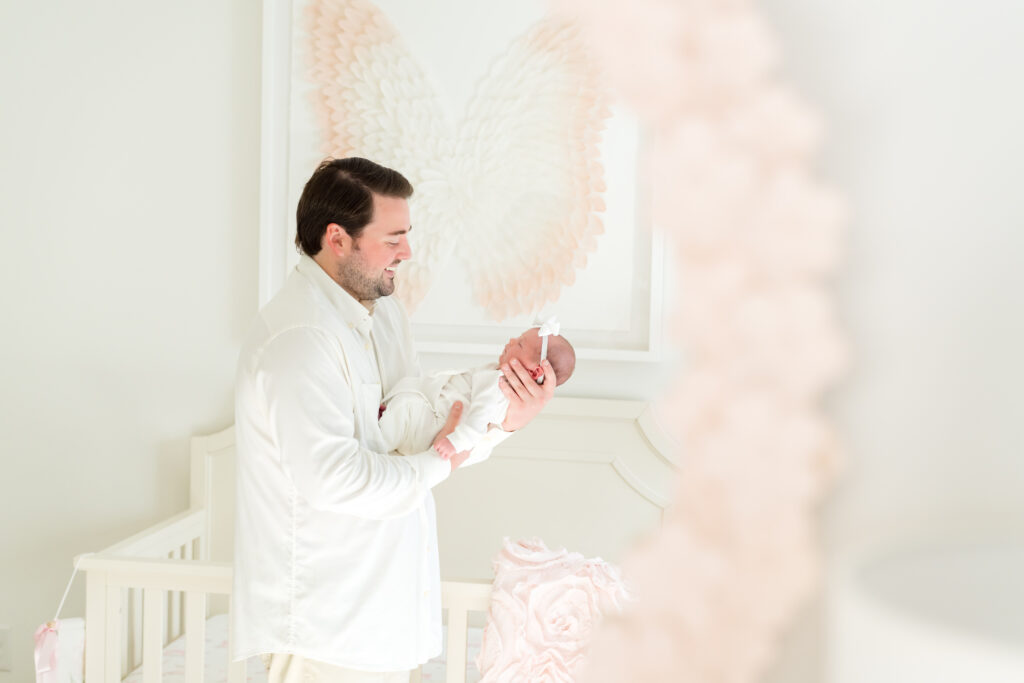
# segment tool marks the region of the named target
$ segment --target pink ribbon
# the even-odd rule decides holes
[[[51,621],[39,626],[34,635],[34,654],[37,683],[57,683],[57,652],[58,638],[57,621]]]

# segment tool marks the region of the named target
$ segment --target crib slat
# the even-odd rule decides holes
[[[180,592],[174,591],[167,591],[168,610],[167,615],[167,641],[169,642],[181,635],[180,616],[181,596]]]
[[[130,658],[131,650],[131,626],[130,622],[131,616],[131,602],[132,589],[126,587],[119,591],[121,598],[121,617],[118,621],[122,624],[123,632],[122,645],[120,653],[120,669],[122,678],[128,674],[133,668]]]
[[[131,620],[132,625],[130,634],[131,666],[133,670],[139,666],[142,662],[142,630],[143,622],[142,617],[143,613],[142,590],[138,588],[131,588],[131,607],[132,611]]]
[[[180,593],[173,591],[168,591],[166,595],[167,606],[166,619],[167,636],[165,641],[169,642],[180,636]],[[168,552],[168,559],[175,560],[179,559],[179,554],[177,550],[172,550]]]
[[[105,662],[103,642],[106,631],[106,573],[94,570],[86,572],[86,638],[85,677],[92,683],[105,681]]]
[[[446,665],[446,683],[465,683],[467,636],[467,610],[458,602],[448,605],[447,640]]]
[[[185,681],[192,683],[199,683],[203,680],[205,651],[206,601],[206,594],[201,592],[194,591],[185,593],[186,604],[185,613],[185,638],[186,642],[185,655]]]
[[[121,589],[116,585],[107,585],[106,602],[105,655],[106,681],[120,681],[121,669],[121,636],[120,632],[121,618]]]
[[[227,683],[243,683],[246,679],[246,661],[242,660],[236,662],[232,661],[232,655],[235,649],[234,644],[235,635],[234,632],[233,608],[229,596],[228,601],[229,624],[228,626],[228,651],[226,655],[228,663],[228,676]]]
[[[246,664],[244,660],[235,662],[230,660],[230,655],[229,653],[228,676],[228,683],[243,683],[246,679]]]
[[[144,593],[144,601],[143,616],[144,620],[143,637],[143,683],[160,683],[162,677],[163,621],[164,617],[163,610],[164,603],[163,596],[164,591],[154,588],[145,588]]]

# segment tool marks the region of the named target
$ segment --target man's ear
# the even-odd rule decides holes
[[[348,255],[352,249],[353,241],[345,229],[336,223],[330,223],[326,228],[321,243],[321,248],[326,250],[338,257],[344,257]]]

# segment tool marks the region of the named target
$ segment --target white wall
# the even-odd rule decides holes
[[[14,627],[15,672],[0,675],[0,683],[31,681],[30,630],[53,615],[73,554],[98,548],[186,506],[187,435],[224,426],[231,418],[231,382],[237,345],[255,309],[258,165],[259,2],[62,2],[40,4],[5,2],[0,7],[0,300],[3,329],[0,370],[0,514],[0,622]],[[1021,408],[1017,394],[1024,381],[1020,256],[1024,250],[1024,195],[1014,186],[1024,178],[1024,100],[1018,86],[1024,46],[1012,40],[1024,24],[1024,4],[1009,0],[976,3],[768,0],[761,5],[784,39],[786,73],[822,111],[831,127],[821,167],[847,191],[855,211],[840,287],[844,314],[858,362],[833,403],[849,453],[848,470],[828,507],[827,540],[833,551],[918,519],[980,519],[985,525],[1024,519]],[[820,610],[813,607],[791,639],[771,679],[791,683],[820,681]],[[82,614],[80,585],[65,612]]]
[[[0,200],[0,447],[3,453],[0,474],[0,622],[13,628],[14,671],[0,674],[0,683],[33,681],[31,635],[36,626],[52,617],[76,553],[98,549],[187,506],[187,437],[222,427],[231,421],[233,372],[238,344],[256,308],[259,131],[260,3],[252,0],[163,2],[56,0],[48,3],[6,2],[0,4]],[[64,612],[69,616],[84,614],[81,578]]]
[[[1019,396],[1024,383],[1023,260],[1024,250],[1024,195],[1017,186],[1024,180],[1024,93],[1019,85],[1024,46],[1019,39],[1024,21],[1024,5],[1016,0],[885,2],[881,0],[768,0],[761,5],[783,40],[786,74],[824,114],[830,129],[822,160],[823,172],[846,191],[853,209],[844,271],[839,278],[842,312],[855,349],[855,367],[834,398],[834,412],[847,447],[847,469],[826,509],[826,539],[832,558],[847,548],[921,527],[1013,527],[1024,534],[1024,404]],[[801,683],[821,680],[821,606],[813,606],[792,639],[772,680]]]

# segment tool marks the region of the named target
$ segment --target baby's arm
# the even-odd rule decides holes
[[[464,412],[461,422],[449,436],[448,440],[457,453],[469,450],[478,444],[487,432],[489,423],[500,424],[504,418],[509,402],[499,388],[498,383],[501,373],[494,370],[481,370],[473,373],[471,380],[471,393],[469,405]]]

